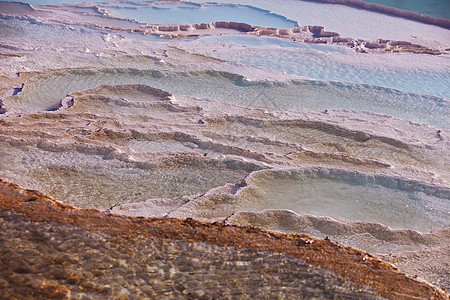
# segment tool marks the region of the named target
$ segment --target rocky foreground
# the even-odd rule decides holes
[[[157,298],[173,297],[178,298],[264,298],[280,296],[291,298],[305,297],[330,298],[342,297],[372,299],[388,298],[421,299],[447,299],[445,292],[428,284],[408,276],[371,255],[348,247],[344,247],[327,239],[321,240],[302,235],[290,235],[273,233],[260,229],[212,223],[204,223],[188,219],[126,217],[93,210],[77,209],[60,203],[39,192],[25,189],[2,180],[0,184],[0,239],[1,243],[0,254],[0,299],[23,299],[27,297],[47,299],[81,298],[100,299],[115,297],[122,299]]]

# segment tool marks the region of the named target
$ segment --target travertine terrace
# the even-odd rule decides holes
[[[0,1],[0,273],[0,298],[161,298],[365,298],[447,299],[450,285],[450,168],[449,39],[448,20],[430,18],[356,1],[348,5],[297,0],[267,1],[220,1],[214,4],[199,0],[190,2],[179,1],[75,3],[41,5]],[[152,22],[146,13],[155,11],[174,22]]]

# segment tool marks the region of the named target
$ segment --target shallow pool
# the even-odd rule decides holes
[[[207,43],[214,42],[232,43],[236,44],[252,46],[262,46],[271,45],[283,47],[290,47],[295,48],[316,50],[326,52],[350,53],[355,52],[349,48],[345,46],[334,45],[318,44],[307,43],[297,42],[287,39],[273,37],[261,36],[255,36],[244,34],[232,34],[230,35],[208,36],[200,37],[198,41]]]
[[[135,3],[115,4],[101,5],[105,8],[114,16],[122,18],[133,19],[139,22],[153,24],[186,24],[207,23],[217,21],[229,21],[246,23],[252,25],[256,25],[268,27],[285,28],[297,27],[298,23],[283,16],[272,13],[269,11],[246,5],[224,4],[194,4],[186,2],[169,2],[167,3],[141,4]]]
[[[396,229],[413,229],[421,232],[425,232],[448,226],[450,225],[449,219],[450,191],[444,188],[426,185],[419,182],[398,178],[347,171],[336,169],[310,168],[310,169],[276,170],[265,170],[251,174],[248,179],[249,186],[240,191],[237,197],[239,210],[259,211],[274,208],[291,210],[301,215],[306,214],[321,216],[331,216],[353,221],[362,221],[380,223]]]
[[[256,107],[271,110],[314,111],[320,112],[326,109],[345,109],[370,111],[443,128],[449,128],[448,117],[450,113],[450,103],[442,98],[405,92],[377,86],[327,81],[292,81],[284,83],[264,82],[254,82],[245,80],[242,76],[224,72],[211,71],[189,72],[166,72],[151,70],[123,69],[105,69],[101,70],[74,70],[51,73],[36,77],[26,83],[23,90],[16,96],[4,98],[4,104],[7,109],[15,108],[33,111],[53,109],[58,107],[60,102],[68,93],[94,87],[100,84],[115,84],[138,83],[145,84],[174,93],[222,101],[248,107]]]
[[[450,90],[448,86],[450,78],[450,70],[442,68],[438,69],[419,67],[393,67],[389,65],[376,64],[376,59],[370,64],[353,63],[353,58],[357,55],[366,55],[364,54],[354,54],[338,56],[332,56],[327,53],[322,53],[318,51],[306,51],[279,49],[270,49],[254,47],[245,51],[241,49],[221,51],[215,51],[209,54],[214,57],[244,64],[260,66],[284,71],[291,74],[324,80],[346,81],[356,83],[370,84],[412,92],[450,98]],[[383,54],[383,58],[387,61],[391,60],[404,61],[417,58],[410,55],[397,55]],[[448,59],[444,57],[429,57],[429,61],[436,64],[448,64]],[[420,56],[416,59],[424,59]]]

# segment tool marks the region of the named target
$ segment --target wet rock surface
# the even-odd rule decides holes
[[[121,299],[164,298],[279,298],[283,297],[330,298],[340,297],[379,299],[392,297],[446,299],[443,291],[409,277],[387,264],[366,253],[341,246],[327,239],[320,240],[301,235],[283,235],[249,227],[242,227],[198,222],[193,220],[132,218],[114,215],[93,210],[82,210],[61,204],[36,191],[27,190],[1,180],[0,185],[0,238],[2,246],[0,251],[1,297],[10,299],[28,297],[45,299],[82,298],[99,299],[120,297]]]

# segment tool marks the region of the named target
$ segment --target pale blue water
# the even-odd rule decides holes
[[[201,5],[182,2],[164,3],[151,4],[147,6],[134,5],[129,3],[118,5],[107,5],[103,6],[114,16],[122,18],[134,19],[140,22],[152,24],[186,24],[207,23],[217,21],[226,21],[241,22],[249,24],[268,27],[287,28],[297,27],[298,23],[288,19],[283,16],[277,15],[265,10],[254,7],[248,6],[229,4],[205,4]]]
[[[317,50],[325,52],[352,53],[350,52],[354,52],[349,48],[345,46],[332,45],[318,44],[304,43],[292,41],[292,40],[273,37],[259,36],[255,36],[244,34],[232,35],[210,36],[201,37],[197,41],[204,42],[221,42],[230,43],[253,46],[272,45],[276,45],[282,47],[289,47],[305,49]]]
[[[384,5],[394,7],[405,10],[413,11],[415,12],[440,18],[450,19],[450,0],[366,0],[365,2],[381,4]]]
[[[70,92],[94,87],[99,84],[113,84],[142,83],[174,93],[228,102],[242,106],[263,108],[269,110],[313,111],[320,112],[326,109],[340,109],[363,110],[392,116],[441,128],[449,128],[450,102],[437,97],[404,92],[375,86],[336,82],[318,81],[301,81],[282,83],[260,82],[250,82],[245,80],[240,76],[228,73],[211,71],[195,72],[164,72],[147,70],[125,69],[107,69],[97,71],[79,70],[51,73],[37,77],[26,83],[23,91],[11,99],[4,99],[7,108],[20,108],[33,111],[50,109],[58,107],[59,102]]]
[[[54,24],[46,24],[29,17],[12,16],[0,15],[0,41],[4,38],[11,40],[15,40],[19,42],[25,38],[28,42],[45,43],[51,43],[58,44],[63,42],[80,45],[86,45],[96,43],[100,45],[104,43],[103,36],[108,33],[117,34],[117,32],[106,29],[101,29],[85,25],[75,26],[70,26]],[[164,39],[154,34],[144,34],[129,32],[121,32],[121,35],[129,37],[153,41],[163,41]]]
[[[450,98],[450,68],[441,71],[417,68],[413,69],[387,68],[388,67],[372,67],[348,63],[340,62],[332,58],[328,54],[312,51],[287,51],[283,49],[246,49],[246,51],[222,52],[214,52],[209,55],[219,58],[245,64],[267,67],[273,69],[281,70],[291,74],[323,80],[344,81],[375,85],[382,87],[387,87],[405,91],[442,97]]]

